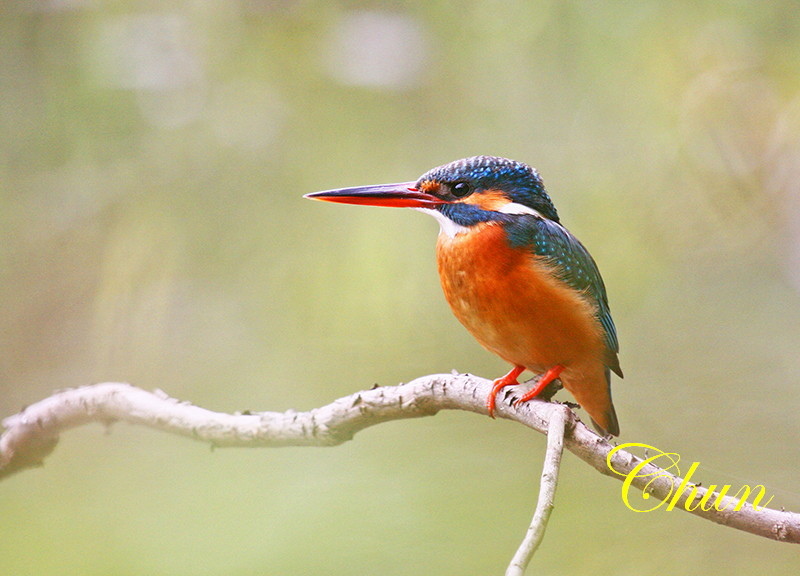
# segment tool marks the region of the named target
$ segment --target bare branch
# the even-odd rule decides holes
[[[443,409],[464,410],[486,415],[485,400],[491,381],[468,375],[432,375],[419,378],[407,384],[364,391],[337,400],[328,405],[305,412],[266,412],[251,414],[227,414],[210,411],[170,398],[161,392],[151,393],[126,384],[108,383],[61,391],[3,420],[5,430],[0,439],[0,478],[29,467],[40,465],[55,446],[61,432],[87,423],[123,421],[142,425],[206,442],[216,446],[333,446],[349,440],[360,430],[386,421],[432,415]],[[695,507],[691,513],[714,522],[778,541],[800,543],[800,514],[770,509],[755,510],[748,502],[739,510],[733,509],[738,500],[726,495],[718,508]],[[578,421],[568,423],[564,441],[566,448],[603,474],[622,480],[643,462],[638,456],[619,449],[611,460],[614,472],[607,466],[606,459],[614,447]],[[498,404],[497,416],[516,421],[542,433],[547,433],[549,424],[563,405],[533,400],[516,410],[503,401]],[[630,485],[659,501],[669,499],[681,484],[682,479],[647,463]],[[677,499],[677,508],[682,510],[691,492],[687,487]],[[701,487],[696,494],[701,498],[705,493]]]
[[[506,571],[506,576],[522,576],[530,561],[543,539],[549,518],[553,508],[555,495],[560,469],[561,458],[563,451],[567,419],[571,413],[566,406],[561,405],[563,409],[554,411],[548,427],[547,438],[547,448],[541,477],[539,494],[535,512],[525,537],[519,547]]]

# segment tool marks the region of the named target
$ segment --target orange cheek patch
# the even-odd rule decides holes
[[[427,180],[420,183],[418,187],[419,191],[425,193],[435,195],[440,192],[440,184],[434,181]]]
[[[484,210],[493,211],[498,211],[505,206],[510,203],[504,193],[498,190],[493,190],[489,189],[472,195],[463,200],[464,203],[475,205]]]

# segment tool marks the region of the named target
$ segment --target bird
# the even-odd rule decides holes
[[[541,375],[534,387],[514,402],[515,407],[553,389],[560,383],[587,413],[598,432],[606,437],[619,435],[619,425],[611,394],[611,371],[623,378],[619,360],[619,343],[604,283],[595,261],[581,242],[565,228],[537,170],[525,163],[497,156],[473,156],[441,165],[426,172],[415,181],[335,189],[306,194],[306,198],[346,204],[412,208],[434,217],[440,225],[436,248],[438,270],[444,295],[455,316],[483,347],[514,366],[507,374],[494,380],[486,401],[487,412],[494,419],[499,391],[518,382],[518,377],[526,370]]]

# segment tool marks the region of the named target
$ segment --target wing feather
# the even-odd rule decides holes
[[[619,344],[615,326],[611,314],[605,286],[595,261],[581,242],[560,224],[542,217],[528,214],[512,216],[506,220],[506,227],[509,239],[514,247],[525,246],[535,254],[551,261],[558,278],[576,290],[583,292],[596,306],[596,315],[604,331],[605,341],[607,349],[607,366],[622,378],[622,373],[618,360]]]

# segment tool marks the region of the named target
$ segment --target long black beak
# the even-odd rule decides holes
[[[330,190],[307,194],[303,197],[324,201],[349,204],[394,207],[431,208],[447,202],[430,194],[418,191],[415,187],[415,182],[402,183],[364,186]]]

